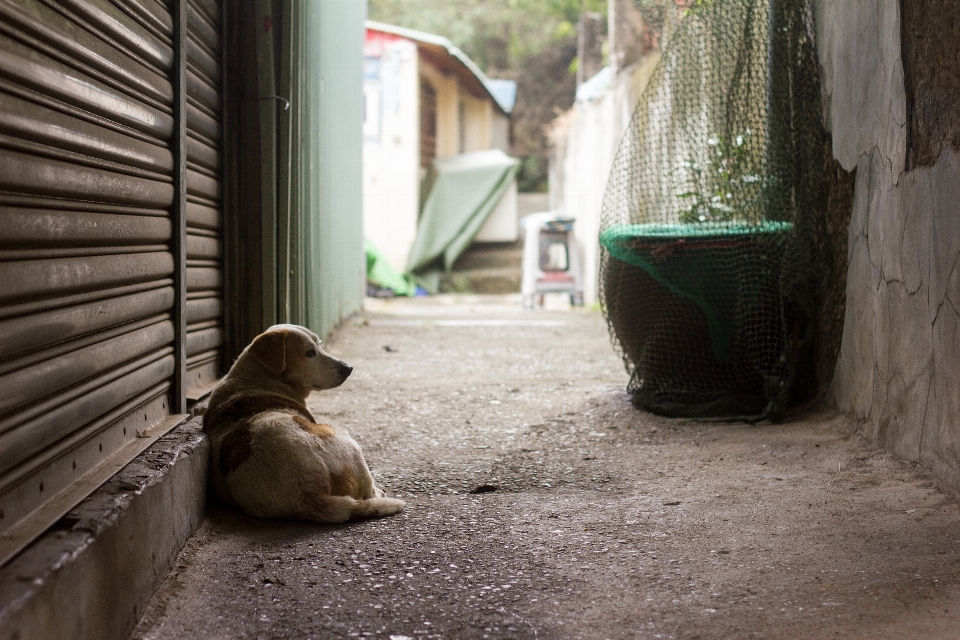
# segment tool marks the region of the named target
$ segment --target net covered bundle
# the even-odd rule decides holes
[[[810,0],[696,0],[678,14],[674,30],[663,47],[661,61],[640,100],[620,146],[605,194],[600,236],[601,252],[600,297],[613,341],[631,376],[628,389],[636,406],[668,416],[778,416],[790,401],[804,393],[810,357],[816,304],[827,266],[814,241],[825,204],[823,172],[824,131]]]

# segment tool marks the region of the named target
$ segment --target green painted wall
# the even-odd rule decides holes
[[[326,0],[319,2],[307,0],[304,5],[304,21],[307,31],[305,46],[304,66],[309,125],[309,174],[305,177],[310,185],[305,206],[305,239],[309,248],[306,258],[306,325],[323,335],[342,319],[362,307],[365,269],[362,229],[362,172],[363,56],[365,3],[357,0]]]
[[[268,311],[276,307],[276,322],[301,323],[324,337],[340,321],[362,307],[365,276],[362,231],[362,76],[365,3],[355,0],[293,0],[273,3],[273,17],[280,27],[277,95],[289,98],[291,108],[279,112],[276,172],[276,222],[263,227],[276,230],[276,251],[264,250],[264,263],[276,264],[276,288],[268,298]]]

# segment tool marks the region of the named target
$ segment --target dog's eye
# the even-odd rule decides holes
[[[316,350],[311,348],[305,353],[306,357],[312,358],[316,356],[317,355],[317,351]]]

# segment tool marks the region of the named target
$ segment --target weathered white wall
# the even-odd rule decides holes
[[[421,62],[421,75],[433,88],[436,92],[437,98],[437,110],[436,149],[437,157],[448,157],[460,153],[460,89],[456,75],[445,75],[435,68],[429,62]]]
[[[510,150],[509,131],[510,133],[510,118],[495,110],[491,107],[491,123],[490,148],[497,148],[509,154]]]
[[[491,134],[492,105],[489,100],[482,100],[465,93],[461,93],[463,124],[463,138],[460,153],[466,153],[487,150],[493,148]]]
[[[825,106],[827,127],[832,132],[834,156],[848,172],[859,164],[862,156],[876,148],[889,164],[895,179],[903,169],[906,143],[905,130],[906,114],[903,69],[900,58],[899,0],[815,0],[815,19],[817,26],[817,48],[823,72],[823,88],[827,98]]]
[[[517,184],[515,179],[507,189],[499,202],[474,238],[473,242],[515,242],[519,236],[518,211],[518,197]]]
[[[845,325],[830,395],[838,408],[863,420],[867,436],[905,458],[927,465],[946,483],[960,488],[960,159],[948,146],[934,165],[905,172],[906,142],[906,104],[901,56],[899,0],[816,0],[817,44],[824,75],[826,122],[831,132],[834,155],[846,170],[857,170],[854,209],[849,229],[848,270]]]
[[[640,93],[646,85],[657,61],[658,56],[650,56],[636,65],[624,69],[613,77],[605,92],[594,99],[578,101],[551,135],[554,151],[550,160],[550,208],[575,218],[575,232],[581,245],[585,305],[597,303],[599,267],[599,228],[604,192],[620,141],[633,113]]]
[[[368,105],[373,95],[379,95],[379,128],[369,121],[365,125],[365,136],[363,154],[363,216],[364,236],[378,248],[389,263],[400,272],[405,271],[407,258],[415,237],[419,205],[419,76],[416,44],[400,39],[385,43],[380,59],[379,78],[365,80]]]

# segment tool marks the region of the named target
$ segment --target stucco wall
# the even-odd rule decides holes
[[[598,301],[599,245],[598,239],[603,198],[611,170],[621,139],[635,108],[640,94],[646,86],[659,58],[655,53],[616,74],[602,93],[590,99],[577,101],[572,110],[563,116],[550,136],[553,149],[550,161],[550,207],[576,219],[575,232],[581,244],[585,304],[589,306]]]
[[[620,139],[629,121],[634,101],[629,94],[629,70],[614,78],[606,92],[593,100],[576,103],[569,117],[569,127],[561,144],[554,143],[560,152],[558,159],[561,165],[562,179],[559,184],[550,184],[550,190],[559,194],[554,198],[556,209],[565,215],[575,218],[575,233],[581,246],[583,276],[584,302],[588,306],[597,302],[598,294],[599,225],[604,192]]]
[[[856,169],[855,202],[848,233],[848,270],[843,337],[830,394],[838,408],[863,420],[865,435],[903,457],[930,467],[947,485],[960,486],[960,286],[960,159],[951,144],[943,144],[930,166],[908,167],[910,127],[904,69],[943,63],[914,57],[901,60],[901,14],[898,0],[816,0],[817,44],[824,75],[825,113],[835,156],[847,171]],[[920,90],[912,101],[922,107],[931,98]],[[933,11],[934,0],[915,3]]]
[[[509,154],[510,150],[510,142],[509,138],[510,128],[510,121],[508,117],[491,109],[491,121],[490,148],[497,148]]]
[[[436,92],[437,99],[436,148],[437,157],[448,157],[460,153],[460,99],[460,89],[456,75],[445,75],[435,68],[429,62],[421,61],[420,72],[425,81],[429,83]]]
[[[465,120],[460,124],[462,128],[462,143],[460,153],[466,153],[485,150],[492,148],[490,122],[492,115],[492,106],[489,101],[476,98],[462,92],[460,98],[463,104],[461,113]]]

